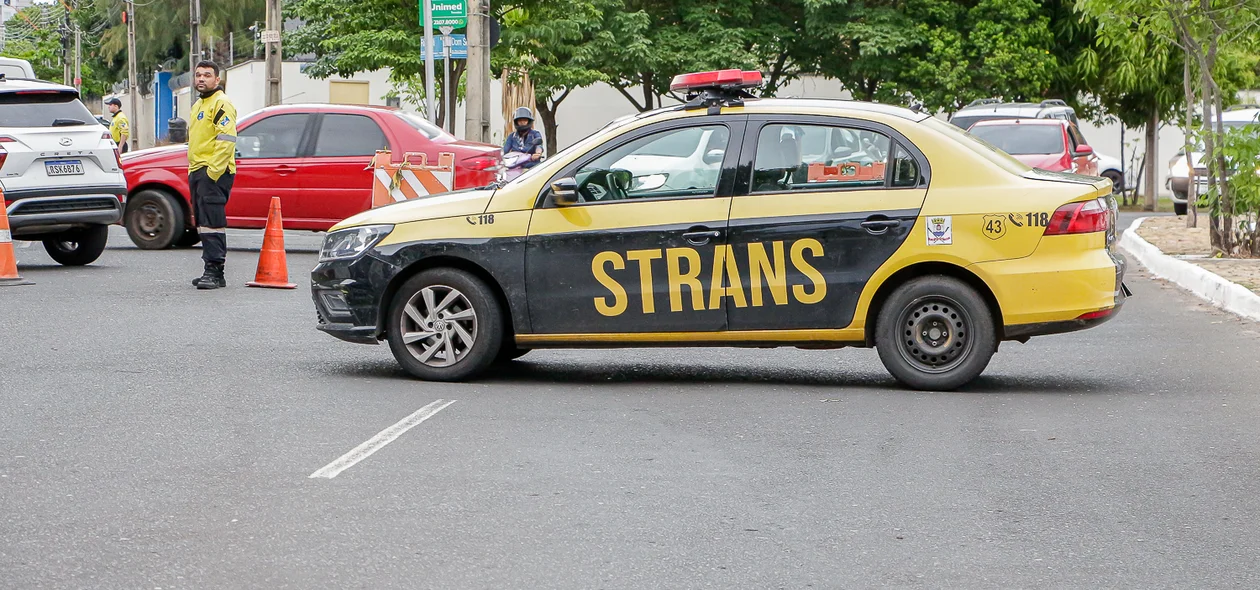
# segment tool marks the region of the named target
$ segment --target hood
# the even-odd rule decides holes
[[[334,226],[329,231],[364,225],[389,224],[397,225],[412,222],[481,214],[486,210],[495,192],[493,189],[470,189],[404,201],[362,212],[344,220]]]
[[[1063,171],[1062,162],[1063,155],[1059,154],[1027,154],[1025,155],[1012,155],[1017,159],[1030,167],[1053,171]]]
[[[187,144],[177,144],[150,148],[129,152],[122,155],[121,160],[126,168],[155,165],[165,165],[170,164],[172,160],[183,160],[186,166]]]

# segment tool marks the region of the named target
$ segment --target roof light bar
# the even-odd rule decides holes
[[[708,108],[709,114],[718,114],[723,106],[742,107],[744,99],[757,98],[746,90],[760,86],[763,80],[760,71],[743,71],[736,69],[681,74],[674,77],[670,85],[670,91],[683,92],[686,96],[687,101],[683,108],[690,109]]]

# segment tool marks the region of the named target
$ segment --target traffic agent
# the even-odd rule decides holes
[[[507,183],[384,206],[350,217],[328,232],[311,281],[320,330],[344,340],[368,344],[387,340],[398,362],[415,377],[432,380],[462,380],[482,374],[494,363],[543,347],[735,346],[875,347],[889,372],[908,387],[943,391],[966,384],[982,372],[1001,342],[1088,328],[1113,318],[1126,297],[1123,258],[1117,254],[1111,185],[1104,179],[1034,170],[949,124],[919,112],[886,105],[835,100],[754,98],[749,91],[762,83],[760,73],[730,70],[677,76],[672,85],[688,102],[618,120]]]

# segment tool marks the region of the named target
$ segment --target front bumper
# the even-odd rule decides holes
[[[383,305],[389,295],[386,291],[392,279],[400,272],[401,268],[375,255],[373,250],[357,258],[320,262],[311,272],[311,291],[319,323],[317,328],[330,335],[349,342],[365,344],[375,344],[379,342],[383,324],[381,316]]]
[[[66,230],[96,225],[111,225],[121,222],[123,212],[122,203],[116,194],[80,194],[60,196],[30,197],[14,201],[5,208],[14,237],[26,237],[57,233]]]

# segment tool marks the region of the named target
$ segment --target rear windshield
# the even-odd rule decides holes
[[[935,118],[927,118],[920,123],[952,138],[959,144],[969,149],[989,161],[1016,175],[1023,174],[1032,169],[1007,153],[1000,150],[983,140],[950,124]]]
[[[72,93],[24,94],[9,92],[0,94],[0,127],[47,127],[85,125],[95,122],[95,117]]]
[[[7,78],[27,78],[29,77],[26,71],[22,67],[13,65],[0,65],[0,74],[3,74]]]
[[[436,139],[444,134],[443,130],[417,114],[406,112],[395,112],[396,115],[410,126],[420,132],[428,139]]]
[[[968,130],[971,134],[1012,155],[1030,155],[1062,153],[1064,151],[1063,130],[1059,125],[1013,125],[976,126]]]

